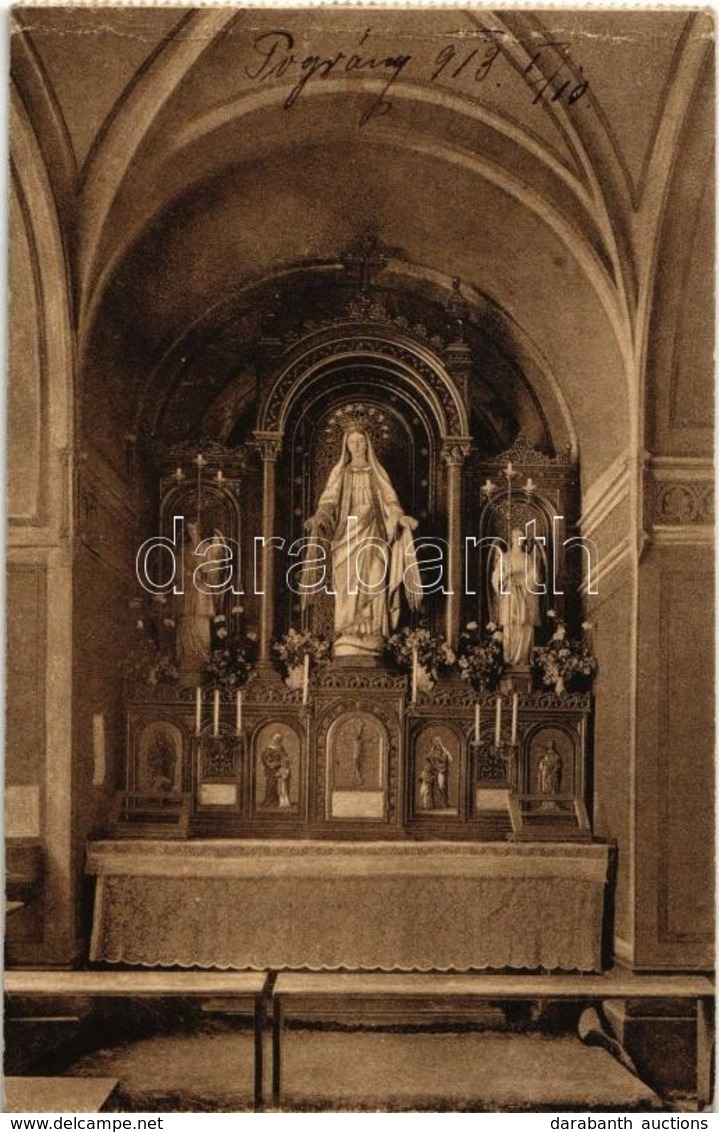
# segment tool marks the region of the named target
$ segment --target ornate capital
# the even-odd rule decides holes
[[[444,440],[441,450],[441,460],[449,467],[455,466],[460,468],[470,451],[472,442],[470,437],[449,437]]]
[[[280,452],[282,440],[282,435],[280,432],[255,430],[254,435],[254,446],[258,451],[263,462],[275,462]]]

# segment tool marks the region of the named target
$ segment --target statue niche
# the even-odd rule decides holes
[[[331,551],[334,604],[333,657],[364,658],[381,656],[390,633],[397,627],[400,612],[401,592],[405,593],[410,609],[417,610],[421,603],[421,580],[412,534],[418,521],[405,513],[386,470],[377,459],[368,433],[359,426],[349,426],[343,435],[340,457],[332,469],[318,501],[316,513],[306,522],[306,530],[313,541],[308,548],[307,568],[304,573],[303,602],[309,602],[317,551],[321,547]]]
[[[317,539],[323,551],[306,552],[301,578],[302,586],[288,592],[288,622],[324,635],[334,643],[333,656],[347,663],[377,663],[388,637],[399,624],[407,623],[419,609],[422,548],[414,546],[414,530],[422,537],[435,533],[437,498],[442,490],[436,467],[437,442],[423,413],[388,390],[369,393],[353,387],[339,400],[336,384],[310,405],[298,405],[287,427],[288,438],[282,454],[292,487],[291,497],[282,502],[292,510],[285,518],[293,539]],[[437,613],[432,597],[422,603],[422,615],[431,625]],[[348,593],[348,580],[360,577],[359,593]]]

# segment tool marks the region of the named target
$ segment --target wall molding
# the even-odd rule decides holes
[[[600,557],[596,577],[596,589],[600,591],[601,583],[605,580],[629,559],[631,550],[631,542],[628,536],[624,536],[607,554],[604,558]],[[601,592],[591,594],[587,592],[588,580],[585,575],[579,588],[580,595],[596,599],[601,596]]]
[[[587,490],[584,497],[582,514],[577,525],[584,536],[589,537],[598,529],[609,515],[629,494],[629,455],[627,450],[618,456]]]

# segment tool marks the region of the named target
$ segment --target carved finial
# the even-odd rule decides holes
[[[465,326],[468,318],[468,305],[461,292],[461,281],[459,277],[453,277],[451,282],[452,292],[447,307],[449,318],[449,328],[451,337],[454,343],[464,343]]]
[[[342,261],[349,276],[359,291],[363,293],[369,290],[373,284],[375,276],[387,266],[387,258],[383,251],[376,226],[372,225],[367,227],[356,236],[341,257]]]

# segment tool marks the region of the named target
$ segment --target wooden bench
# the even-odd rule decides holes
[[[30,997],[61,997],[65,996],[143,998],[171,997],[202,998],[212,997],[229,998],[249,997],[253,1000],[254,1022],[254,1108],[261,1111],[263,1105],[263,1032],[265,1027],[267,972],[226,972],[190,970],[116,971],[64,971],[18,969],[4,972],[4,987],[6,994]]]
[[[602,975],[471,975],[327,973],[309,974],[286,972],[278,975],[273,990],[273,1068],[272,1083],[273,1107],[280,1109],[282,1105],[282,1044],[286,1004],[319,1000],[323,1003],[342,1000],[379,1000],[391,997],[436,1001],[438,1014],[454,1000],[568,1000],[589,1003],[608,999],[641,998],[653,999],[680,998],[696,1000],[697,1072],[697,1102],[700,1109],[710,1100],[713,1033],[712,1011],[715,987],[708,978],[701,976],[665,975],[635,975],[612,972]]]
[[[4,1077],[5,1111],[11,1113],[90,1113],[103,1111],[118,1082],[115,1078],[63,1077]]]

